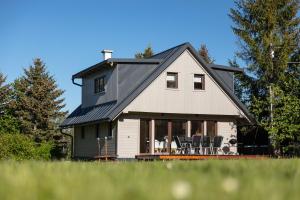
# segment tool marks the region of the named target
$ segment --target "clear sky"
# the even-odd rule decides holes
[[[156,53],[184,42],[190,42],[195,48],[199,48],[200,44],[204,43],[208,46],[210,53],[218,64],[227,64],[229,59],[234,58],[234,53],[237,49],[236,38],[231,29],[232,22],[228,16],[229,9],[234,6],[233,1],[229,0],[126,0],[53,0],[49,1],[39,0],[18,0],[0,0],[0,71],[6,75],[9,82],[22,75],[24,67],[31,65],[34,58],[39,57],[45,62],[49,71],[55,78],[60,88],[65,89],[66,109],[71,111],[79,105],[81,100],[80,87],[71,84],[71,75],[102,60],[101,49],[114,49],[113,57],[125,58],[134,56],[137,51],[141,51],[150,43]]]

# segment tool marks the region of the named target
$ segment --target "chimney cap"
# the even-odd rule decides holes
[[[101,52],[103,55],[103,60],[106,60],[111,58],[112,56],[113,50],[104,49],[104,50],[101,51]]]
[[[113,53],[113,50],[105,49],[100,52],[102,53]]]

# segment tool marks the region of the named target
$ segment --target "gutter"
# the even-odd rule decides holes
[[[73,76],[72,78],[72,83],[75,85],[82,87],[83,85],[75,82],[75,78]]]
[[[60,131],[62,134],[71,138],[71,159],[73,159],[73,152],[74,154],[73,149],[73,145],[74,139],[73,135],[63,132],[63,129],[60,129]]]

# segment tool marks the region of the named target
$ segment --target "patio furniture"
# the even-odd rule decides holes
[[[180,153],[181,154],[182,154],[186,153],[187,149],[187,147],[181,143],[181,142],[178,136],[174,136],[175,144],[176,142],[177,147],[176,151]]]
[[[221,146],[223,138],[222,136],[216,136],[213,138],[213,142],[211,148],[211,152],[213,152],[213,154],[218,154],[218,151],[221,151]]]
[[[176,152],[177,146],[175,141],[172,141],[171,144],[171,151],[172,153]]]
[[[201,140],[201,138],[202,140],[201,135],[193,135],[192,140],[191,149],[195,150],[194,151],[194,154],[200,154],[200,151],[202,151]]]
[[[159,146],[160,144],[158,140],[155,140],[154,143],[154,148],[155,152],[159,152]]]
[[[204,149],[203,154],[207,154],[206,155],[210,153],[209,151],[211,147],[211,140],[209,136],[203,136],[202,145],[202,147],[203,151]]]

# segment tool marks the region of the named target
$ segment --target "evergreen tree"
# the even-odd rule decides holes
[[[7,84],[5,84],[6,78],[1,72],[0,74],[0,134],[10,133],[11,134],[18,133],[19,131],[19,124],[17,120],[17,119],[12,116],[10,106],[12,99],[12,93],[11,86]]]
[[[208,63],[213,63],[215,60],[210,56],[207,48],[205,44],[201,44],[199,51],[198,51],[200,56]]]
[[[230,16],[234,23],[233,32],[238,36],[240,44],[240,50],[237,55],[241,59],[249,66],[247,68],[248,76],[239,80],[249,86],[249,110],[254,113],[260,125],[269,130],[270,135],[275,135],[271,133],[283,133],[283,126],[276,123],[277,119],[283,119],[285,114],[290,112],[287,110],[299,103],[297,93],[291,93],[288,88],[291,82],[297,83],[299,79],[299,75],[297,66],[288,64],[293,60],[299,59],[299,39],[300,33],[299,24],[300,20],[297,14],[299,7],[299,0],[235,0],[236,8],[230,10]],[[293,119],[284,122],[286,126],[290,127],[294,126],[297,120],[295,115],[290,115]],[[284,140],[282,134],[279,140],[275,140],[280,137],[274,137],[275,146]],[[288,139],[292,129],[285,128],[286,139]],[[285,100],[287,104],[280,102]]]
[[[7,84],[5,84],[6,78],[0,71],[0,116],[6,114],[8,107],[8,105],[11,99],[11,89],[9,85]]]
[[[154,53],[152,47],[149,45],[144,51],[143,53],[141,52],[136,53],[135,56],[136,59],[148,58],[154,55]]]
[[[15,114],[20,121],[21,131],[22,133],[27,134],[33,137],[37,142],[44,141],[48,141],[52,139],[55,129],[55,120],[58,118],[66,115],[66,112],[62,112],[61,109],[65,106],[63,103],[64,99],[60,97],[63,93],[63,91],[59,89],[53,77],[46,70],[46,65],[38,58],[33,61],[33,66],[31,66],[27,69],[24,69],[24,75],[20,78],[16,80],[13,85],[15,98],[13,104]]]

